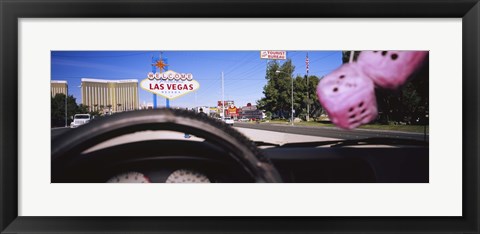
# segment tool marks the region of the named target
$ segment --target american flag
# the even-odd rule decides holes
[[[307,53],[305,62],[306,64],[306,72],[308,75],[309,71],[309,62],[308,53]]]

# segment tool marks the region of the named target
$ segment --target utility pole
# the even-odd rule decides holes
[[[349,63],[352,63],[353,62],[354,54],[355,51],[351,51],[350,56]]]
[[[280,70],[275,71],[276,74],[283,73],[290,77],[291,81],[291,124],[293,127],[294,123],[294,111],[293,94],[293,75],[292,77],[291,72],[293,72],[291,68],[291,67],[292,64],[290,60],[290,66],[287,71],[289,72],[280,71]]]
[[[221,74],[222,92],[222,119],[223,121],[225,117],[224,104],[225,104],[224,101],[225,103],[224,98],[224,75],[223,70]]]
[[[155,63],[159,60],[157,59],[152,55],[152,59],[151,63],[152,67],[152,73],[156,74],[156,68]],[[153,109],[157,109],[157,94],[154,93],[153,96]]]
[[[307,111],[306,120],[308,123],[309,119],[309,100],[310,102],[309,97],[309,62],[308,53],[307,51],[306,60],[306,71],[307,79],[306,77],[307,85],[307,104],[306,102],[307,106]]]
[[[291,104],[292,102],[291,109],[292,107],[291,114],[291,124],[293,127],[294,123],[294,112],[293,91],[293,76],[291,74],[292,71],[291,70],[292,62],[290,61],[289,73],[288,73],[291,79]]]

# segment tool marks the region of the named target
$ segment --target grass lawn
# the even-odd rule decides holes
[[[423,133],[424,131],[424,126],[422,125],[391,125],[371,124],[366,124],[368,125],[363,125],[358,128],[362,129],[366,129],[385,130],[397,131],[410,132]],[[331,123],[325,123],[310,121],[308,122],[303,122],[295,123],[295,125],[302,126],[324,127],[335,127],[335,125]],[[270,120],[270,122],[268,123],[263,122],[261,123],[264,124],[269,124],[269,123],[274,124],[289,124],[289,122],[281,120]],[[429,131],[429,126],[427,126],[427,135]]]

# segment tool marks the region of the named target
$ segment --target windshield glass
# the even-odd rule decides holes
[[[52,128],[68,126],[74,119],[89,119],[88,114],[94,117],[114,115],[121,112],[161,108],[184,109],[205,115],[217,120],[234,120],[229,125],[244,134],[253,141],[280,144],[375,138],[408,139],[428,142],[429,122],[428,118],[429,90],[428,51],[326,51],[304,50],[285,51],[52,51],[52,70],[51,84],[52,104]],[[69,93],[66,102],[64,93]],[[65,102],[68,107],[65,113]]]
[[[319,51],[315,50],[205,51],[183,51],[51,51],[51,165],[53,182],[104,183],[168,183],[173,182],[190,183],[203,182],[226,183],[276,182],[309,183],[429,183],[429,69],[428,51]]]

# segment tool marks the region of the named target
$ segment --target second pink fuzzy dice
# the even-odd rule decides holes
[[[363,72],[373,80],[375,84],[383,88],[395,89],[404,84],[412,74],[423,62],[429,51],[362,51],[359,56],[357,62],[363,70]]]
[[[321,79],[317,87],[317,94],[320,102],[326,110],[331,121],[339,127],[346,129],[352,129],[360,125],[368,123],[375,119],[377,115],[377,111],[376,98],[374,90],[374,83],[363,72],[355,62],[349,64],[345,64],[325,77]]]

